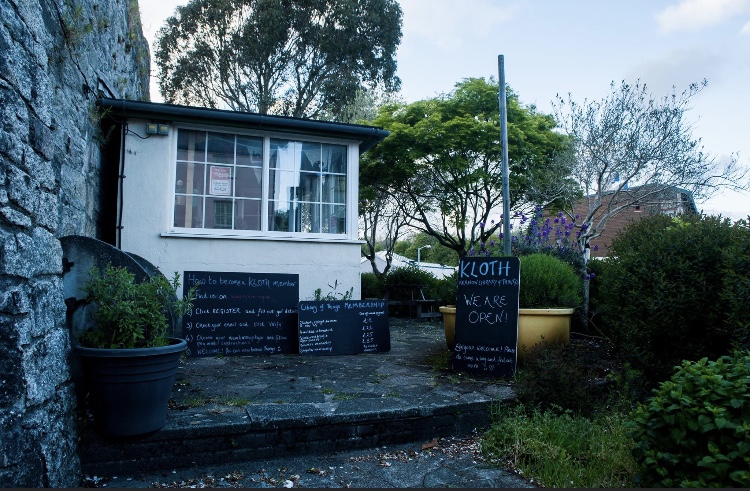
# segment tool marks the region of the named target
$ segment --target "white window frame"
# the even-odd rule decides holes
[[[160,235],[167,237],[214,238],[231,239],[250,239],[327,242],[360,242],[357,237],[358,231],[358,187],[359,141],[313,136],[296,133],[248,131],[232,127],[180,124],[175,126],[171,143],[170,160],[169,199],[169,223],[166,231]],[[244,230],[174,227],[175,199],[177,195],[175,183],[176,175],[178,134],[179,130],[207,132],[229,133],[237,136],[263,138],[261,198],[261,230]],[[342,234],[277,231],[268,231],[268,222],[270,162],[271,139],[279,139],[307,143],[342,145],[346,147],[346,196],[345,200],[346,212],[346,233]]]

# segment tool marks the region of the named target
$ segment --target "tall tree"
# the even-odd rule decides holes
[[[179,7],[157,34],[156,60],[160,91],[167,102],[260,113],[315,118],[324,111],[336,119],[340,110],[351,105],[360,91],[381,87],[388,91],[397,91],[401,83],[396,74],[395,53],[401,39],[402,12],[397,0],[191,0],[187,5]]]
[[[633,85],[623,81],[618,87],[613,81],[610,94],[599,101],[575,102],[570,94],[565,98],[559,96],[555,106],[555,113],[563,131],[571,138],[573,154],[572,178],[582,186],[584,197],[584,209],[574,208],[577,199],[568,199],[562,210],[577,222],[579,248],[585,254],[591,241],[603,233],[610,219],[636,204],[642,205],[657,204],[666,191],[676,187],[691,192],[695,199],[706,199],[723,187],[739,190],[749,190],[748,171],[739,167],[735,156],[724,162],[706,152],[700,140],[693,137],[691,124],[684,115],[690,108],[690,100],[708,84],[705,80],[699,84],[692,84],[683,93],[676,92],[658,99],[649,93],[646,85],[637,80]]]
[[[498,95],[498,85],[491,79],[471,78],[459,83],[451,94],[409,104],[390,104],[382,107],[373,124],[387,128],[392,134],[365,155],[361,167],[362,188],[373,187],[392,196],[397,203],[403,203],[401,211],[410,218],[413,227],[437,239],[440,244],[455,251],[461,259],[473,245],[487,240],[500,226],[500,213],[502,202],[502,171]],[[549,204],[572,184],[564,178],[568,175],[567,160],[558,157],[566,154],[567,138],[554,131],[556,124],[552,117],[537,112],[534,106],[522,107],[515,93],[508,87],[507,92],[511,208],[518,209],[533,203]]]

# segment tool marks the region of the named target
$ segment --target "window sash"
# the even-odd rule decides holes
[[[228,231],[308,234],[347,235],[347,194],[348,146],[344,144],[245,135],[178,128],[173,212],[174,216],[173,225],[180,228],[214,230],[221,234]]]

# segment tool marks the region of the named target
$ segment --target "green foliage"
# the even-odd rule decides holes
[[[385,276],[384,285],[390,289],[390,299],[395,300],[411,300],[412,288],[418,286],[422,286],[426,291],[430,289],[436,280],[435,276],[428,272],[421,270],[415,265],[408,265],[410,266],[401,267],[390,270]]]
[[[629,434],[638,444],[633,454],[642,468],[642,485],[650,487],[750,487],[750,352],[738,352],[730,356],[723,356],[714,362],[704,358],[696,362],[684,361],[668,382],[663,382],[646,404],[642,404],[630,414]]]
[[[462,258],[473,244],[484,241],[498,232],[499,222],[493,222],[491,217],[502,204],[502,157],[498,137],[500,130],[498,107],[498,86],[493,79],[469,78],[457,83],[453,92],[433,99],[418,101],[408,104],[391,104],[383,106],[373,124],[389,130],[390,134],[385,140],[365,154],[360,165],[362,188],[384,189],[403,200],[417,226]],[[568,172],[566,164],[556,157],[568,146],[567,138],[554,131],[556,124],[553,117],[537,112],[535,106],[523,106],[514,92],[507,87],[508,133],[508,152],[510,172],[510,193],[515,208],[537,201],[537,190],[545,188],[545,184],[565,179]]]
[[[545,410],[560,409],[572,411],[576,414],[589,415],[595,409],[597,400],[601,398],[601,392],[592,382],[590,371],[584,365],[583,360],[574,348],[558,343],[543,342],[533,347],[526,355],[524,363],[514,377],[514,387],[519,403]]]
[[[572,266],[555,257],[546,254],[538,253],[520,257],[520,308],[563,308],[578,307],[582,300],[582,281],[573,270]]]
[[[429,291],[429,298],[436,300],[440,306],[457,304],[458,280],[459,273],[457,270],[451,275],[449,275],[435,281]]]
[[[604,323],[601,329],[629,359],[632,365],[643,372],[653,384],[665,380],[683,360],[697,360],[704,357],[713,359],[729,353],[735,348],[748,347],[748,257],[750,233],[744,224],[732,225],[729,220],[716,217],[684,216],[678,219],[663,215],[654,215],[630,224],[612,241],[611,256],[616,259],[607,260],[606,273],[596,280],[601,282],[597,300],[603,309]]]
[[[163,346],[167,344],[168,312],[180,317],[189,310],[195,297],[195,287],[191,288],[181,300],[176,298],[175,293],[180,286],[178,273],[175,274],[171,282],[161,274],[151,276],[147,282],[135,283],[135,275],[122,268],[118,268],[108,265],[103,272],[94,266],[90,271],[88,279],[82,289],[86,293],[85,302],[93,305],[94,326],[78,338],[82,346],[109,349],[137,348]]]
[[[397,0],[308,0],[304,2],[291,2],[283,0],[192,0],[183,6],[178,6],[175,13],[158,32],[154,60],[159,69],[159,88],[167,102],[208,107],[227,107],[233,110],[318,119],[322,115],[338,118],[352,116],[347,110],[356,99],[358,93],[380,87],[389,92],[398,90],[401,82],[396,75],[395,53],[401,40],[402,12]]]
[[[554,488],[623,488],[632,487],[636,465],[631,455],[632,441],[626,436],[624,416],[616,412],[590,419],[565,413],[535,410],[528,411],[522,406],[501,408],[493,414],[493,425],[483,437],[481,447],[483,454],[517,471],[538,486]]]
[[[418,255],[418,249],[422,248],[420,252],[420,261],[453,266],[457,266],[459,257],[453,249],[441,245],[436,238],[421,231],[413,237],[401,239],[394,245],[394,252],[405,257],[416,260]],[[430,245],[430,248],[424,248],[425,245]]]
[[[315,301],[329,301],[342,300],[346,301],[351,299],[353,295],[353,287],[346,291],[342,293],[337,291],[338,285],[338,280],[335,280],[334,285],[328,285],[331,290],[327,294],[323,295],[322,293],[322,289],[318,288],[314,290],[313,299]]]
[[[374,273],[361,273],[361,296],[363,299],[368,298],[383,298],[385,291],[383,283]]]

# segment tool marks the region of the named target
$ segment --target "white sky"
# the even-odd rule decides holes
[[[498,55],[504,55],[505,79],[519,96],[523,104],[535,104],[541,112],[550,113],[556,94],[571,94],[576,101],[599,99],[608,93],[610,82],[642,80],[657,98],[669,94],[675,85],[679,93],[692,82],[708,79],[709,85],[695,98],[686,118],[693,123],[693,136],[701,139],[708,152],[722,159],[737,151],[743,166],[750,167],[750,0],[399,0],[404,13],[403,38],[397,54],[398,74],[402,81],[402,96],[408,103],[451,91],[456,83],[467,77],[498,77]],[[697,203],[699,210],[735,219],[746,218],[750,212],[750,194],[725,192],[707,201]],[[186,4],[187,0],[140,0],[144,33],[152,47],[155,33],[177,6]],[[152,66],[151,99],[162,101],[154,80],[156,67]]]

